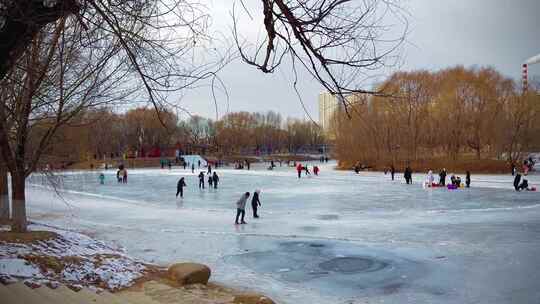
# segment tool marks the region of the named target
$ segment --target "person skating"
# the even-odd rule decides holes
[[[103,185],[105,180],[105,175],[102,173],[100,173],[99,178],[100,184]]]
[[[208,182],[209,188],[212,188],[213,182],[213,178],[211,174],[208,174]]]
[[[212,172],[212,168],[210,164],[208,164],[208,169],[207,173],[210,175]]]
[[[199,180],[199,188],[205,189],[205,186],[204,173],[201,171],[199,175],[198,174]]]
[[[198,159],[198,167],[200,170],[201,163],[200,159],[199,161]]]
[[[470,171],[466,171],[466,181],[465,181],[467,189],[468,188],[470,188],[471,180],[471,178]]]
[[[249,199],[250,194],[251,193],[247,192],[246,193],[242,195],[238,201],[236,203],[237,208],[237,212],[235,222],[235,224],[239,224],[238,222],[240,215],[241,217],[241,224],[246,224],[245,220],[244,222],[245,212],[245,207],[248,197]]]
[[[301,164],[302,163],[298,163],[296,167],[296,169],[298,174],[298,178],[301,178],[301,174],[303,167]]]
[[[194,173],[194,168],[195,170],[194,162],[191,167],[192,173]]]
[[[515,176],[516,172],[516,167],[514,163],[512,163],[511,166],[511,172],[512,176]]]
[[[185,161],[183,163],[183,169],[186,170],[186,165],[187,165]]]
[[[116,174],[117,178],[117,182],[120,183],[122,183],[122,169],[118,169]]]
[[[180,193],[180,197],[183,198],[183,188],[187,186],[185,182],[185,178],[183,177],[178,181],[177,186],[177,191],[176,196],[177,198]]]
[[[251,203],[253,211],[253,217],[255,218],[259,218],[257,211],[258,207],[261,206],[261,203],[259,198],[260,190],[256,190],[253,194]]]
[[[522,183],[520,184],[518,188],[520,189],[518,190],[529,190],[528,180],[527,179],[523,179]]]
[[[406,184],[412,184],[412,169],[408,166],[407,166],[404,172],[404,177],[406,181]]]
[[[391,176],[391,180],[394,181],[395,169],[396,168],[392,165],[390,169]]]
[[[313,169],[314,174],[317,176],[318,176],[319,171],[319,167],[318,166],[314,166]]]
[[[219,178],[216,172],[214,171],[213,173],[213,177],[212,175],[214,189],[217,189],[218,184],[219,180]]]
[[[516,174],[514,179],[514,183],[513,184],[516,191],[520,191],[520,184],[521,178],[521,174],[517,173]]]
[[[127,173],[127,169],[124,168],[122,171],[123,171],[122,182],[125,184],[127,184],[127,179],[128,175]]]
[[[307,177],[308,174],[309,175],[311,175],[307,165],[306,166],[302,168],[305,172]]]

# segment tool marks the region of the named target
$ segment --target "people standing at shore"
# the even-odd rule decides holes
[[[180,193],[180,197],[183,198],[183,188],[187,186],[185,182],[185,178],[183,177],[178,181],[177,186],[177,191],[176,196],[177,198]]]
[[[212,175],[214,189],[217,189],[218,184],[219,180],[219,178],[216,172],[214,171],[213,173],[213,177]]]
[[[235,224],[239,225],[238,221],[240,216],[241,216],[241,220],[240,224],[248,224],[244,221],[245,213],[245,207],[248,197],[249,199],[250,194],[251,193],[247,192],[246,193],[242,195],[238,201],[236,202],[237,212],[235,222]]]
[[[467,189],[468,188],[470,188],[471,180],[471,176],[470,171],[466,171],[466,177],[465,181]]]
[[[439,184],[443,186],[445,186],[446,182],[446,180],[447,172],[445,168],[443,168],[443,169],[439,174],[440,179],[439,180]]]
[[[257,208],[261,206],[260,197],[259,199],[260,191],[261,190],[256,190],[253,194],[252,200],[251,203],[253,211],[253,217],[255,218],[259,218],[258,214],[257,213]]]

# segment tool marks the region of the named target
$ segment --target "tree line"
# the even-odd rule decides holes
[[[74,162],[83,160],[121,157],[125,154],[131,156],[144,157],[149,155],[151,149],[170,150],[180,149],[183,154],[199,153],[203,150],[210,154],[226,155],[249,154],[297,153],[317,150],[324,142],[324,137],[319,127],[312,122],[291,118],[283,119],[281,115],[272,111],[265,113],[231,112],[217,121],[195,115],[186,120],[180,120],[171,111],[163,110],[158,113],[152,108],[141,107],[129,110],[124,113],[116,113],[106,108],[85,111],[70,124],[59,129],[55,136],[54,143],[43,158],[42,165],[59,161],[70,161]]]
[[[451,163],[473,159],[478,160],[495,159],[518,163],[529,151],[538,151],[540,144],[540,96],[534,89],[524,92],[518,85],[492,68],[467,68],[460,66],[434,72],[424,71],[398,72],[390,76],[381,86],[387,96],[362,96],[350,104],[350,118],[338,112],[335,117],[334,129],[336,140],[336,156],[348,166],[358,161],[373,164],[397,164],[422,160],[444,159]]]

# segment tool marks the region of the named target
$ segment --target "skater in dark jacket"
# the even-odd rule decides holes
[[[187,186],[185,182],[184,177],[181,177],[177,184],[177,191],[176,196],[177,198],[180,193],[180,197],[183,198],[183,189],[186,185]]]
[[[392,165],[390,169],[391,176],[391,180],[394,181],[395,169],[396,168]]]
[[[218,184],[219,180],[219,178],[216,172],[214,171],[213,173],[213,177],[212,175],[214,189],[217,189]]]
[[[406,181],[406,184],[412,184],[412,169],[408,166],[407,166],[404,173],[404,177]]]
[[[515,177],[514,182],[513,184],[516,191],[520,191],[520,187],[519,189],[521,178],[521,174],[517,173]]]
[[[258,207],[261,206],[261,203],[259,198],[260,190],[256,190],[253,194],[252,201],[251,201],[253,212],[253,217],[255,218],[259,218],[257,211]]]
[[[471,183],[471,178],[470,171],[467,171],[466,174],[466,180],[465,178],[466,187],[469,188]]]
[[[202,172],[201,171],[198,177],[199,177],[199,188],[202,189],[200,188],[204,189],[205,187],[204,173]]]
[[[211,174],[208,174],[208,182],[209,188],[212,188],[213,182],[213,178]]]

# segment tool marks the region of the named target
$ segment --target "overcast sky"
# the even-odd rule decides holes
[[[521,77],[521,64],[528,58],[540,53],[540,0],[451,0],[444,1],[422,0],[404,1],[404,7],[408,13],[409,31],[403,50],[403,64],[395,69],[406,70],[425,69],[433,71],[454,65],[477,66],[492,66],[507,76],[517,80]],[[220,76],[227,88],[230,97],[228,105],[224,94],[218,94],[218,113],[220,117],[228,111],[263,111],[274,110],[285,116],[308,118],[292,86],[292,74],[289,68],[285,66],[273,74],[265,74],[237,60],[221,71]],[[188,93],[182,100],[182,105],[192,113],[212,118],[217,117],[211,91],[207,87]],[[231,19],[232,0],[206,0],[211,11],[213,23],[211,33],[222,32],[229,35]],[[317,96],[323,89],[305,73],[301,73],[300,86],[307,111],[314,119],[318,119]],[[260,29],[249,22],[240,24],[240,32],[250,39],[256,39]],[[259,0],[244,0],[247,5],[255,5],[247,8],[254,14],[255,22],[260,22],[257,15],[260,11]],[[530,77],[540,77],[540,65],[530,67]]]

